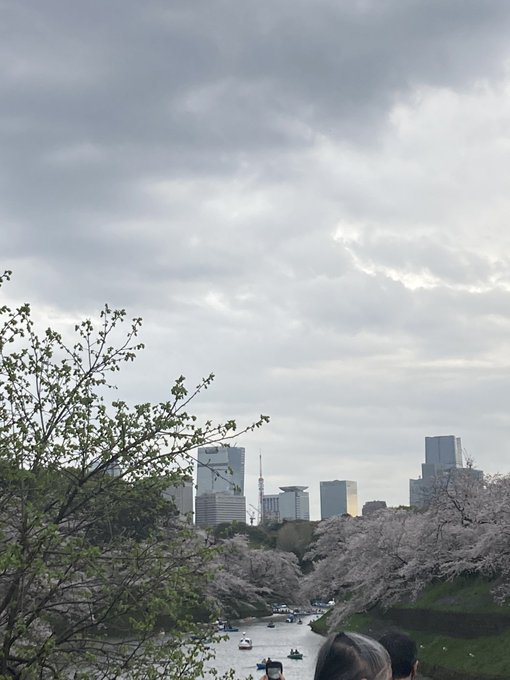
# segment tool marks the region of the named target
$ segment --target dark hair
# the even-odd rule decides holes
[[[390,655],[393,673],[393,678],[407,678],[411,673],[417,660],[417,646],[415,641],[408,635],[402,632],[396,631],[387,633],[379,639],[380,642]]]
[[[339,633],[330,636],[322,646],[318,654],[315,671],[314,680],[391,680],[391,663],[387,652],[378,642],[366,636],[355,633]]]

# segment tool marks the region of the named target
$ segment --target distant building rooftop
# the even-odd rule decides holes
[[[278,487],[284,492],[289,492],[302,491],[306,490],[309,486],[286,486],[284,487]]]

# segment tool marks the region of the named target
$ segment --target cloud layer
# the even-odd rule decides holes
[[[255,504],[259,449],[263,453],[267,491],[284,484],[310,484],[312,515],[318,517],[318,480],[357,479],[361,501],[380,498],[396,504],[408,502],[407,479],[419,473],[425,435],[456,434],[479,466],[490,472],[509,471],[507,395],[509,391],[510,274],[509,215],[510,146],[509,7],[506,1],[335,0],[258,2],[163,0],[72,3],[0,2],[0,211],[3,263],[15,271],[15,281],[2,294],[39,303],[41,316],[57,320],[95,312],[106,300],[146,319],[146,353],[122,386],[134,401],[163,398],[172,377],[183,372],[193,380],[214,370],[218,383],[199,407],[203,413],[246,420],[264,412],[272,416],[271,425],[247,439],[249,501]]]

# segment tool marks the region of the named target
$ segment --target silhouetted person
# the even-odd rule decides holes
[[[393,680],[413,680],[416,676],[418,664],[417,655],[417,646],[415,641],[405,633],[396,631],[389,632],[380,638],[380,642],[390,655],[393,675]]]

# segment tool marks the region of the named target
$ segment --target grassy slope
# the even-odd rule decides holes
[[[510,676],[510,626],[500,633],[487,636],[481,628],[478,637],[468,639],[452,635],[438,634],[432,630],[412,630],[412,610],[429,610],[441,617],[441,612],[457,612],[460,617],[467,617],[471,614],[483,616],[489,626],[492,617],[510,613],[510,606],[501,607],[495,604],[490,595],[491,583],[477,579],[460,579],[449,583],[439,583],[429,587],[415,603],[399,605],[409,610],[410,624],[404,628],[418,643],[420,660],[424,671],[439,680],[508,680]],[[377,637],[392,626],[391,619],[391,610],[385,613],[356,614],[346,624],[344,628],[370,634]],[[325,634],[328,626],[327,616],[316,622],[314,629]]]

